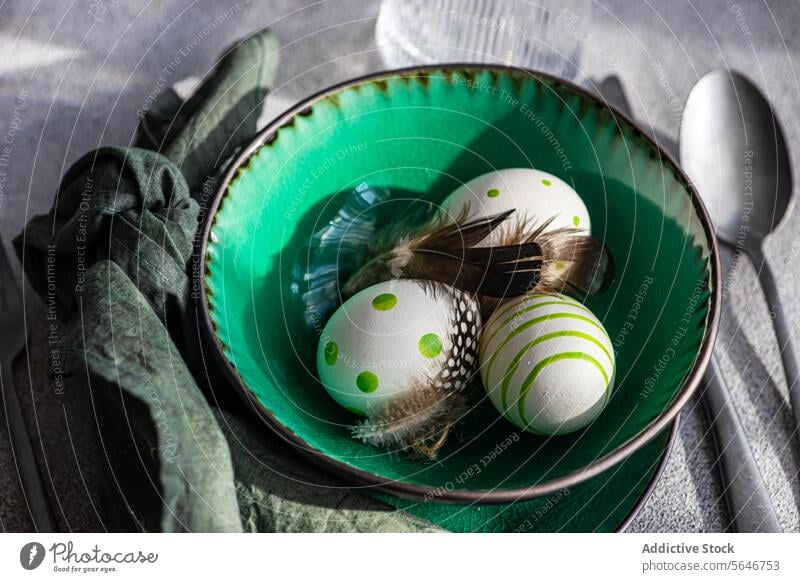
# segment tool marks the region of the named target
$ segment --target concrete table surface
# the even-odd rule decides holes
[[[138,110],[162,89],[186,77],[204,75],[224,46],[258,28],[269,26],[278,34],[282,45],[279,79],[264,119],[327,85],[383,68],[373,40],[377,0],[175,0],[124,2],[117,0],[78,0],[65,3],[0,0],[0,143],[6,148],[0,169],[0,231],[6,243],[21,230],[29,217],[49,210],[62,173],[82,154],[101,145],[128,145],[133,139]],[[784,126],[795,168],[800,154],[800,84],[795,66],[800,50],[800,3],[756,0],[657,3],[652,1],[595,0],[583,50],[582,73],[595,80],[616,73],[627,90],[636,118],[662,133],[676,139],[683,104],[693,84],[708,70],[725,66],[739,69],[757,82],[772,101]],[[800,531],[799,449],[792,437],[791,414],[779,354],[753,267],[740,260],[726,304],[717,350],[739,413],[786,531]],[[17,385],[31,423],[39,423],[62,528],[79,531],[102,529],[92,486],[91,418],[81,394],[54,395],[44,380],[46,309],[27,293],[31,348],[17,369]],[[706,419],[696,397],[685,409],[681,431],[663,478],[630,531],[721,531],[727,519]],[[800,219],[794,212],[768,243],[768,255],[778,273],[789,316],[800,323],[800,268],[796,259]],[[21,498],[4,428],[0,430],[0,530],[17,531],[31,527]]]

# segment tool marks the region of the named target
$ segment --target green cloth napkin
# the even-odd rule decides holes
[[[434,531],[431,525],[348,487],[310,467],[261,425],[208,405],[219,402],[205,368],[197,333],[189,266],[207,195],[213,192],[214,178],[256,131],[256,122],[277,67],[278,42],[264,30],[231,47],[193,96],[186,103],[169,90],[144,114],[135,148],[104,147],[84,155],[65,175],[51,213],[34,218],[15,242],[32,285],[63,322],[51,358],[51,373],[68,388],[74,382],[88,382],[97,418],[99,444],[108,459],[102,502],[106,526],[113,530],[187,531]]]

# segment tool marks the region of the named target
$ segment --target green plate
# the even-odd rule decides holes
[[[293,108],[266,129],[232,167],[215,198],[203,239],[206,323],[221,361],[238,388],[270,426],[321,465],[353,480],[416,500],[435,494],[438,501],[500,503],[552,494],[610,469],[664,430],[691,396],[708,361],[718,321],[720,287],[718,259],[706,211],[679,168],[629,120],[579,88],[544,75],[516,69],[459,66],[455,68],[433,67],[385,73],[339,85]],[[485,399],[476,399],[474,408],[433,463],[369,447],[351,438],[349,428],[357,419],[334,403],[317,382],[315,369],[316,333],[306,333],[290,298],[291,269],[299,249],[341,204],[341,195],[363,181],[393,190],[397,214],[408,212],[409,198],[439,201],[461,183],[495,168],[533,167],[561,176],[581,194],[590,212],[594,235],[603,239],[614,255],[618,273],[608,291],[585,301],[607,328],[617,352],[616,386],[605,412],[583,432],[548,439],[524,433],[502,419]],[[468,471],[488,457],[491,461],[482,471]]]
[[[461,533],[561,533],[618,532],[626,529],[649,499],[668,461],[679,428],[679,416],[672,426],[612,468],[593,478],[540,497],[506,504],[486,504],[475,502],[461,506],[430,501],[415,501],[384,494],[378,497],[392,506],[450,531]]]

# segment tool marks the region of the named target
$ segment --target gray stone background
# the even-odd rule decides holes
[[[280,75],[265,118],[327,85],[382,68],[373,37],[378,0],[194,0],[79,0],[67,2],[0,0],[0,140],[10,138],[11,151],[0,193],[0,228],[5,244],[22,229],[29,216],[48,210],[62,173],[83,153],[104,144],[126,145],[133,139],[138,109],[162,88],[189,76],[203,76],[223,47],[253,30],[270,25],[282,43]],[[681,108],[693,84],[707,71],[722,66],[734,67],[754,79],[774,103],[792,149],[794,168],[800,155],[800,89],[794,64],[800,50],[800,3],[793,1],[738,0],[672,1],[596,0],[581,63],[584,75],[595,80],[616,73],[626,87],[636,118],[664,134],[677,139]],[[743,260],[736,274],[717,347],[736,405],[786,531],[799,531],[798,443],[792,437],[791,413],[778,350],[751,264]],[[631,527],[631,531],[720,531],[727,520],[706,420],[696,397],[685,409],[680,434],[665,473],[651,499]],[[91,432],[87,422],[36,390],[41,376],[41,352],[31,351],[31,368],[19,373],[21,398],[32,423],[37,421],[45,440],[55,440],[65,453],[48,458],[48,467],[65,475],[80,455],[81,435]],[[793,213],[768,243],[768,257],[778,272],[789,316],[800,323],[799,268],[788,253],[800,232],[800,217]],[[4,427],[0,429],[0,530],[12,531],[31,527],[21,503]],[[59,487],[59,504],[86,507],[86,519],[73,518],[70,529],[98,529],[89,492],[74,477]],[[48,426],[67,426],[69,433],[47,435]],[[28,294],[28,313],[42,313]],[[42,339],[34,317],[30,323],[33,335]],[[29,402],[37,394],[35,419]],[[217,18],[223,22],[211,30],[208,25]]]

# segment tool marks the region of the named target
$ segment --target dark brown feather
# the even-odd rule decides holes
[[[607,284],[613,271],[608,253],[600,241],[584,234],[581,229],[565,227],[546,232],[554,217],[535,226],[529,221],[518,221],[516,225],[504,228],[501,245],[476,247],[502,225],[507,225],[513,210],[474,220],[467,220],[468,208],[452,223],[445,223],[441,216],[433,219],[414,236],[396,236],[394,246],[374,258],[350,279],[342,291],[346,297],[372,284],[395,278],[410,278],[437,281],[483,297],[505,298],[527,293],[573,291],[596,293]]]
[[[478,244],[500,226],[513,213],[513,209],[492,216],[466,221],[469,209],[465,208],[454,223],[445,223],[446,217],[439,215],[428,222],[414,234],[402,231],[402,227],[392,229],[387,237],[392,241],[388,246],[379,242],[375,246],[386,248],[351,277],[342,289],[343,295],[350,296],[362,289],[382,281],[397,278],[415,278],[433,280],[450,284],[465,291],[476,292],[469,284],[480,273],[479,269],[467,269],[467,273],[458,273],[465,257],[465,251]]]
[[[540,227],[533,233],[526,235],[524,229],[520,229],[519,244],[535,241],[542,249],[541,277],[533,292],[551,292],[574,291],[595,294],[607,288],[614,276],[614,268],[611,256],[608,250],[600,240],[584,234],[581,228],[563,227],[544,233]]]
[[[443,223],[441,218],[436,220],[442,224],[432,224],[421,234],[409,243],[409,247],[412,251],[451,254],[459,249],[463,255],[463,250],[473,247],[481,242],[510,217],[514,213],[513,209],[497,214],[482,218],[464,221],[468,211],[468,207],[454,223]]]

